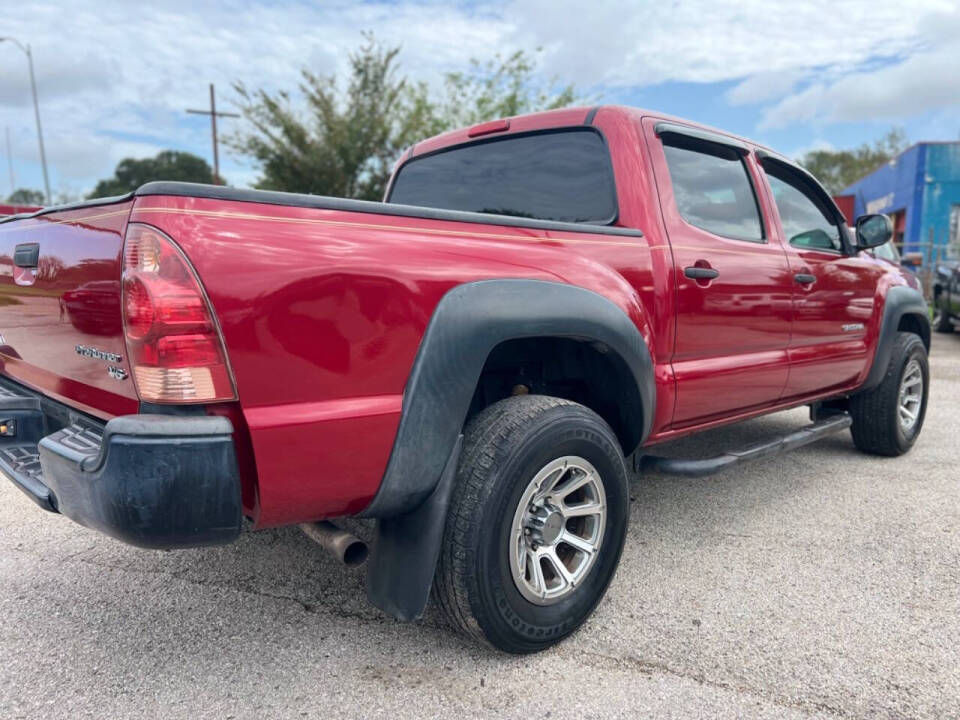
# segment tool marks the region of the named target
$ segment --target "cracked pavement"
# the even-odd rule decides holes
[[[960,337],[935,335],[932,357],[933,393],[922,437],[910,455],[894,460],[857,454],[847,433],[707,479],[682,479],[651,475],[633,478],[630,532],[618,576],[594,616],[575,637],[539,656],[519,658],[496,654],[451,634],[433,608],[419,624],[397,624],[365,603],[362,569],[340,568],[295,528],[247,534],[228,547],[166,553],[133,549],[39,510],[5,479],[0,485],[0,718],[156,717],[189,718],[318,717],[552,717],[938,718],[960,716]],[[671,454],[709,454],[802,425],[807,413],[799,409],[663,446]],[[351,529],[369,537],[370,525],[351,522]]]

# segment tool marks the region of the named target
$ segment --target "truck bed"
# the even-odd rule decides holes
[[[625,282],[604,272],[595,259],[609,263],[614,256],[639,268],[650,264],[641,231],[617,226],[597,226],[331,198],[180,183],[150,183],[130,197],[51,210],[0,223],[0,294],[11,304],[0,308],[0,373],[98,420],[144,411],[135,391],[124,341],[120,309],[121,246],[128,221],[161,229],[179,245],[198,275],[222,331],[236,385],[238,402],[207,407],[205,413],[228,416],[234,425],[243,478],[245,512],[261,527],[359,512],[372,500],[388,461],[402,407],[404,388],[421,338],[437,302],[454,285],[487,277],[557,280],[573,273],[581,284],[623,297],[625,306],[633,292]],[[18,245],[40,245],[40,266],[31,285],[12,261]],[[322,479],[316,479],[318,446],[343,450],[326,458]],[[119,380],[107,373],[107,365],[121,369],[127,379]]]

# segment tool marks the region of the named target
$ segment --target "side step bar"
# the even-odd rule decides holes
[[[732,450],[711,458],[697,459],[669,458],[651,455],[634,456],[634,469],[638,472],[650,471],[665,474],[701,477],[716,473],[743,462],[760,458],[795,449],[816,441],[826,436],[850,428],[853,419],[845,412],[830,415],[799,430],[783,436],[753,444],[737,450]]]

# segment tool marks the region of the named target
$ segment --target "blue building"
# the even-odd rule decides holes
[[[921,252],[925,263],[944,255],[946,245],[960,246],[960,142],[924,142],[911,146],[888,163],[846,188],[841,195],[853,197],[854,217],[868,213],[885,213],[894,223],[894,240],[902,253]]]

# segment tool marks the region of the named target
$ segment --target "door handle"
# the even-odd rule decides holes
[[[37,268],[39,257],[39,243],[24,243],[15,246],[14,259],[15,266],[22,268]]]
[[[816,280],[816,276],[812,274],[806,273],[798,273],[794,275],[795,281],[801,284],[808,285],[814,283]]]
[[[684,275],[688,278],[698,280],[713,279],[719,276],[719,271],[715,269],[706,267],[691,266],[684,268]]]

